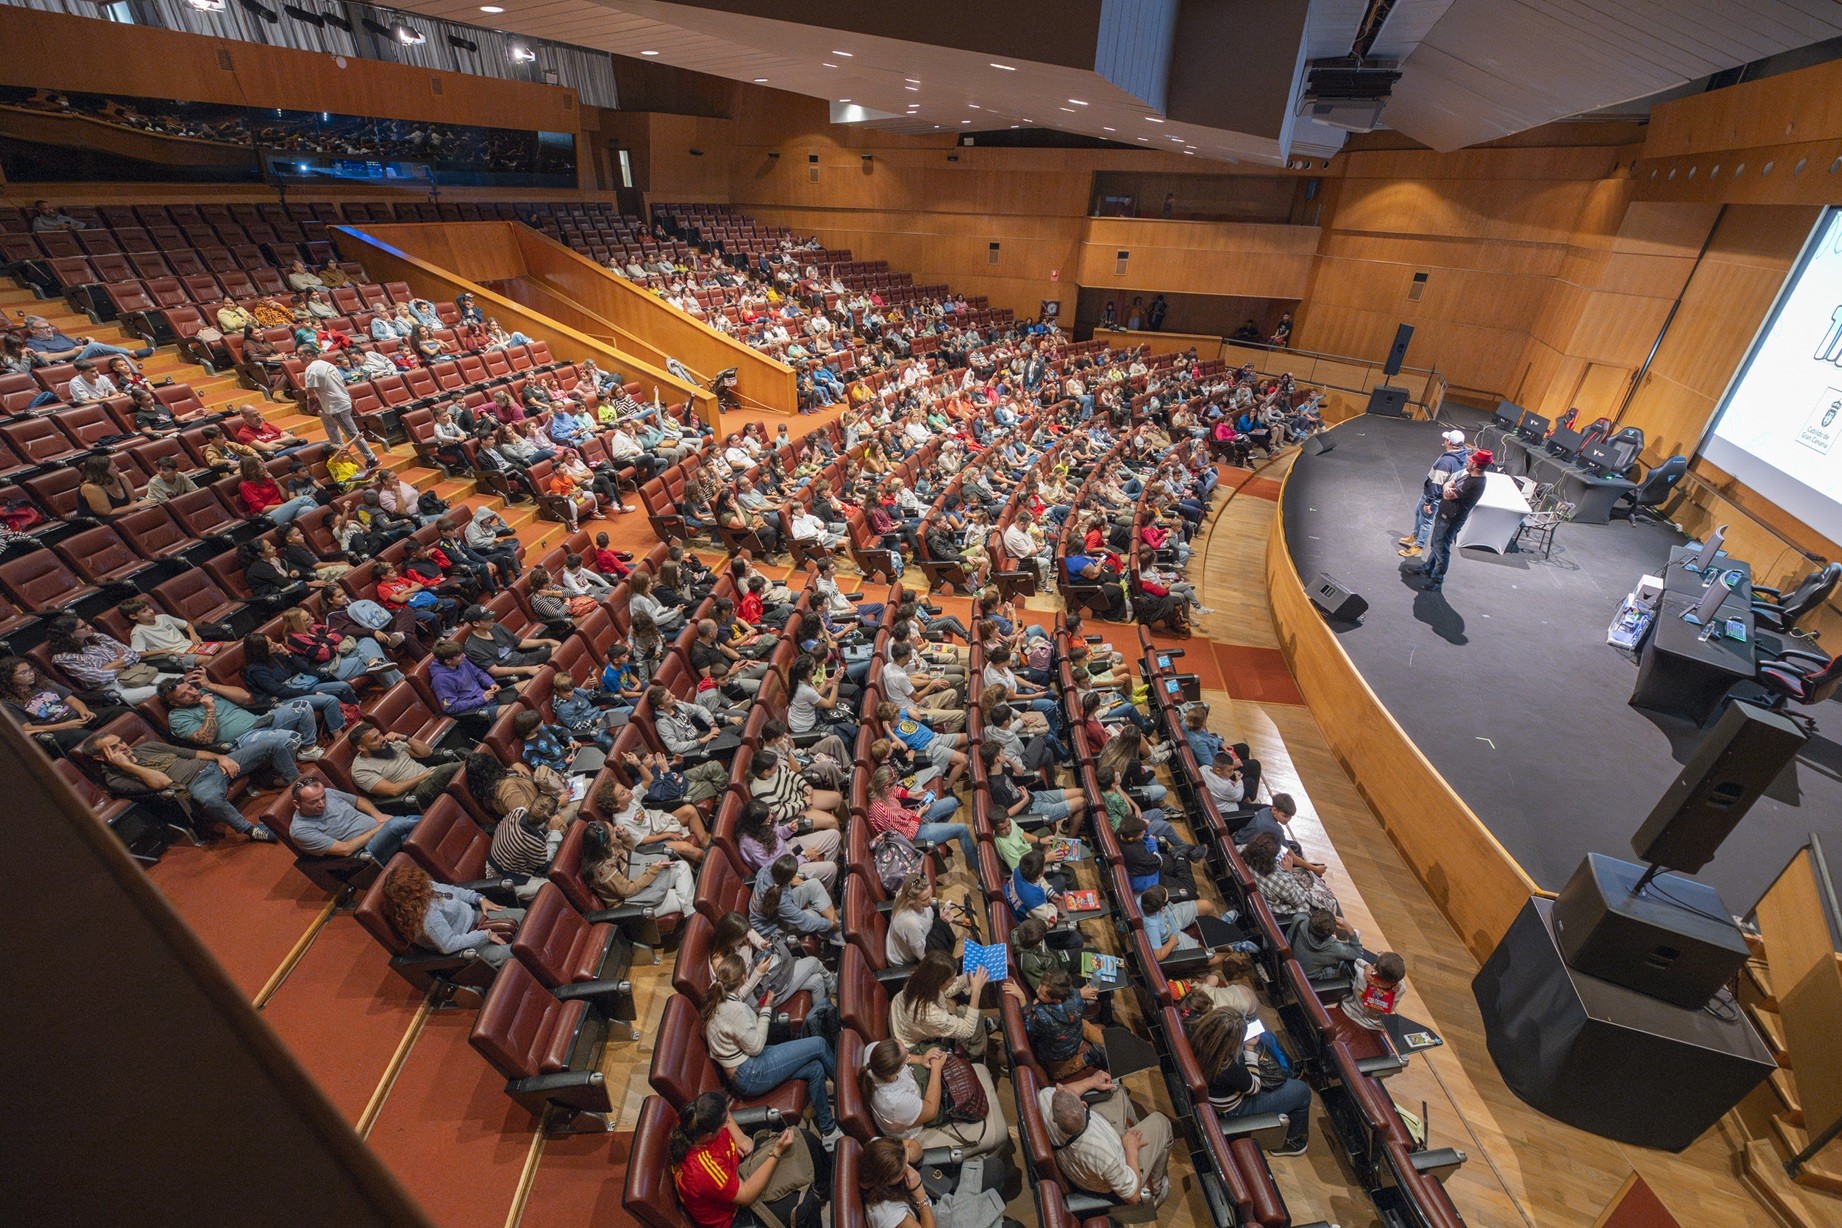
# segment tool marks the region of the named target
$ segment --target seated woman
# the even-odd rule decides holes
[[[601,515],[601,505],[595,494],[581,485],[559,464],[554,467],[545,484],[544,495],[560,500],[562,519],[572,533],[578,530],[582,517],[595,517]]]
[[[892,966],[919,964],[930,951],[954,952],[968,923],[968,912],[963,906],[936,899],[934,882],[923,871],[909,875],[897,890],[889,914],[885,943],[885,959]]]
[[[431,426],[433,443],[432,450],[436,456],[451,472],[466,475],[472,473],[472,464],[465,446],[470,437],[467,431],[455,421],[453,411],[445,404],[434,409]]]
[[[671,1135],[669,1151],[677,1197],[689,1221],[698,1228],[726,1228],[739,1223],[756,1228],[764,1221],[751,1208],[761,1208],[781,1224],[795,1223],[795,1209],[811,1199],[814,1191],[831,1191],[828,1153],[813,1146],[803,1132],[790,1127],[773,1137],[764,1132],[752,1140],[729,1113],[729,1097],[718,1091],[697,1096],[685,1109]]]
[[[959,802],[949,793],[937,799],[932,789],[917,800],[920,809],[911,809],[909,792],[900,785],[896,771],[886,764],[875,769],[869,783],[869,803],[866,819],[877,832],[893,832],[910,841],[923,840],[938,844],[955,840],[967,867],[975,867],[977,855],[970,828],[964,823],[941,821],[957,811]]]
[[[635,570],[628,580],[630,613],[645,613],[659,632],[670,634],[683,629],[684,616],[681,610],[668,607],[652,595],[653,577],[647,570]]]
[[[847,746],[855,747],[859,729],[849,718],[852,708],[840,699],[840,689],[845,679],[843,670],[834,671],[822,685],[814,686],[814,679],[819,667],[818,659],[809,653],[804,653],[791,664],[788,673],[789,698],[786,713],[787,728],[797,736],[822,728],[839,739]]]
[[[889,1020],[891,1035],[912,1050],[958,1044],[975,1061],[983,1057],[986,1047],[986,1023],[977,1005],[989,977],[982,966],[969,977],[958,972],[958,962],[944,950],[930,950],[915,966],[903,988],[890,1003]]]
[[[320,579],[313,570],[294,565],[280,555],[273,540],[263,536],[238,547],[237,555],[244,567],[244,578],[255,601],[270,610],[276,610],[300,600],[310,592],[328,587],[333,582]]]
[[[284,524],[318,506],[317,502],[311,495],[288,499],[260,461],[254,457],[243,457],[239,464],[238,500],[249,517],[265,516],[276,525]]]
[[[836,858],[841,842],[834,820],[831,829],[818,828],[810,816],[803,813],[785,821],[776,821],[768,802],[758,799],[749,802],[738,819],[737,827],[738,845],[744,864],[751,873],[757,874],[784,855],[791,853],[799,858],[804,873],[822,883],[828,892],[834,889],[838,868]]]
[[[315,711],[329,736],[335,735],[346,725],[340,703],[357,704],[357,694],[348,682],[337,679],[324,680],[315,674],[296,670],[284,649],[258,630],[251,633],[242,640],[246,661],[241,675],[251,693],[260,700],[274,702],[299,698]]]
[[[108,722],[131,711],[125,705],[107,704],[93,710],[67,688],[41,676],[36,666],[28,659],[10,656],[0,660],[0,702],[27,734],[55,748],[59,754],[68,753]]]
[[[870,1146],[888,1145],[910,1162],[918,1162],[924,1151],[942,1147],[959,1149],[968,1157],[987,1155],[1002,1149],[1009,1139],[1009,1127],[988,1068],[976,1063],[972,1069],[984,1089],[988,1108],[986,1117],[979,1123],[951,1122],[943,1114],[943,1082],[939,1074],[948,1052],[938,1047],[921,1054],[911,1054],[899,1040],[885,1039],[867,1044],[859,1075],[864,1102],[882,1139]],[[925,1092],[916,1069],[927,1072]]]
[[[767,969],[757,966],[753,972],[740,956],[732,954],[717,963],[701,1013],[706,1048],[712,1060],[723,1070],[726,1083],[740,1096],[757,1097],[771,1092],[792,1078],[806,1082],[816,1126],[827,1143],[835,1140],[841,1132],[831,1109],[828,1083],[835,1073],[835,1057],[830,1044],[815,1028],[823,1023],[822,1012],[809,1013],[806,1020],[807,1034],[796,1040],[773,1044],[766,1043],[773,1009],[770,995],[759,990]]]
[[[115,467],[112,457],[106,454],[91,454],[81,464],[77,514],[106,522],[124,513],[148,506],[145,499],[136,499],[126,480]]]
[[[1289,1122],[1285,1138],[1271,1155],[1299,1155],[1307,1150],[1312,1092],[1304,1081],[1289,1076],[1270,1054],[1265,1054],[1260,1035],[1248,1036],[1249,1026],[1257,1017],[1232,1008],[1217,1008],[1192,1017],[1184,1029],[1208,1087],[1210,1104],[1220,1115],[1231,1118],[1272,1113],[1284,1114]],[[1241,989],[1248,999],[1254,995],[1235,985],[1228,990]]]
[[[713,976],[716,965],[727,956],[738,956],[752,969],[762,961],[774,961],[763,983],[773,991],[772,1005],[778,1009],[799,992],[810,992],[813,1010],[827,1005],[835,995],[836,979],[818,958],[792,952],[788,944],[771,942],[752,927],[745,914],[730,911],[713,925],[710,943],[709,970]],[[783,972],[779,962],[791,960]]]
[[[71,611],[55,615],[47,625],[47,643],[52,663],[77,689],[91,707],[110,704],[134,705],[155,696],[160,681],[180,675],[179,671],[159,668]]]
[[[308,610],[297,606],[284,611],[280,616],[284,647],[293,666],[299,671],[329,671],[334,679],[348,680],[364,676],[375,676],[385,687],[403,681],[403,676],[377,639],[344,635],[325,623],[316,621]]]
[[[402,862],[391,873],[383,886],[384,914],[395,931],[408,944],[450,955],[469,950],[496,969],[512,957],[509,940],[525,910],[496,905],[476,892],[464,887],[436,884],[426,872],[412,862]]]
[[[823,935],[834,945],[843,945],[837,912],[830,895],[822,882],[802,874],[803,863],[793,853],[784,853],[756,874],[749,904],[749,920],[755,928],[768,937],[812,935]]]
[[[644,906],[660,917],[688,912],[695,892],[695,879],[690,863],[670,855],[638,851],[630,833],[603,822],[591,822],[583,834],[581,871],[598,897],[606,907]]]

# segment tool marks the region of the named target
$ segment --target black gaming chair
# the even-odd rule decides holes
[[[1812,706],[1828,699],[1842,686],[1842,658],[1830,658],[1818,653],[1786,648],[1776,656],[1762,658],[1755,678],[1766,693],[1762,703],[1771,710],[1782,713],[1799,725],[1812,737],[1816,731],[1816,720],[1805,714],[1785,711],[1787,704],[1793,701],[1804,706]]]
[[[1752,611],[1759,628],[1787,634],[1829,598],[1842,580],[1842,562],[1831,562],[1807,576],[1788,595],[1768,586],[1754,585]]]
[[[1674,488],[1686,473],[1688,465],[1687,457],[1677,455],[1652,468],[1641,483],[1633,490],[1623,495],[1613,509],[1614,515],[1622,508],[1634,522],[1641,516],[1653,520],[1658,519],[1652,512],[1668,500]]]

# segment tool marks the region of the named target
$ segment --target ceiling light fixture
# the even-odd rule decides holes
[[[905,85],[905,90],[912,92],[919,92],[919,87],[912,85]]]
[[[1059,107],[1058,109],[1064,112],[1074,114],[1079,114],[1073,108],[1065,107]]]
[[[528,63],[536,61],[538,57],[536,52],[526,47],[515,45],[510,50],[510,58],[516,63]]]
[[[1147,122],[1160,123],[1160,124],[1166,122],[1162,117],[1154,116],[1146,116]]]
[[[656,50],[641,50],[640,55],[647,57],[657,57],[660,53]]]
[[[477,53],[479,49],[477,43],[454,34],[450,34],[446,36],[448,44],[458,50],[465,51],[471,53]],[[518,60],[517,49],[514,47],[512,55],[513,60]]]
[[[1147,142],[1150,138],[1143,136],[1141,136],[1136,139],[1142,142]]]
[[[225,0],[187,0],[188,5],[199,12],[223,12],[227,6]]]
[[[846,58],[854,58],[854,53],[838,50],[832,50],[832,54]]]
[[[1072,98],[1067,100],[1072,104],[1079,106],[1086,106],[1090,104],[1082,100]]]
[[[1103,126],[1103,131],[1110,132],[1116,131],[1117,130],[1111,127],[1107,127]]]
[[[1005,71],[1017,71],[1015,67],[994,62],[990,62],[991,67]]]
[[[495,5],[484,5],[480,7],[480,11],[491,14],[500,14],[506,10],[501,6]]]
[[[823,62],[822,66],[833,69],[839,68],[836,64],[829,62]]]
[[[907,83],[917,85],[921,84],[920,80],[911,78],[904,79]]]
[[[400,43],[406,46],[420,45],[426,41],[426,36],[419,30],[401,24],[393,28],[393,34]]]
[[[963,125],[969,125],[974,121],[967,119],[959,122]]]
[[[766,84],[769,80],[766,78],[756,78],[753,83],[760,84]]]
[[[968,104],[969,109],[981,109],[978,104]]]

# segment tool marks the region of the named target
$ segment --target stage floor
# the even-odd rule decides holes
[[[1286,543],[1302,581],[1324,570],[1368,600],[1370,608],[1358,626],[1333,625],[1345,651],[1409,737],[1538,884],[1558,891],[1588,850],[1630,858],[1629,840],[1699,740],[1700,731],[1683,721],[1629,706],[1636,660],[1605,642],[1611,616],[1642,574],[1657,574],[1681,535],[1668,525],[1562,525],[1550,559],[1466,549],[1453,558],[1442,593],[1423,592],[1403,568],[1396,539],[1411,530],[1412,507],[1445,425],[1363,415],[1333,429],[1334,451],[1298,458],[1283,496]],[[1717,886],[1731,911],[1744,914],[1813,829],[1831,851],[1842,847],[1842,706],[1832,701],[1815,713],[1822,729],[1749,814],[1701,877]],[[1455,422],[1473,435],[1485,417],[1459,410]]]

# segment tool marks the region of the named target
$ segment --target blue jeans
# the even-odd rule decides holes
[[[814,1110],[815,1124],[821,1133],[828,1133],[837,1126],[829,1101],[826,1081],[835,1071],[835,1058],[827,1041],[823,1037],[809,1036],[802,1039],[764,1046],[762,1051],[729,1073],[729,1082],[736,1092],[745,1097],[754,1097],[766,1094],[793,1078],[803,1079],[807,1084],[809,1097]]]
[[[1428,546],[1435,518],[1434,514],[1427,510],[1430,505],[1424,498],[1416,502],[1415,509],[1413,533],[1416,545],[1424,551]]]
[[[301,496],[278,505],[267,510],[266,515],[277,526],[283,525],[319,506],[316,500],[310,496]]]
[[[942,843],[948,839],[955,839],[967,866],[976,866],[976,851],[970,831],[966,824],[931,821],[936,813],[947,803],[952,803],[944,812],[950,815],[958,809],[958,799],[948,796],[937,800],[931,805],[927,816],[930,821],[921,823],[917,831],[917,838],[935,843]]]
[[[937,631],[947,635],[955,635],[969,644],[970,640],[969,630],[965,626],[955,615],[945,615],[941,617],[929,617],[924,615],[922,621],[929,634]]]
[[[386,864],[401,848],[419,820],[421,815],[388,817],[366,843],[362,851],[380,864]]]
[[[1146,823],[1149,833],[1167,845],[1180,849],[1187,846],[1188,842],[1165,817],[1162,808],[1143,808],[1140,815]]]
[[[318,715],[328,734],[336,734],[345,727],[345,719],[340,707],[340,697],[336,694],[317,691],[313,694],[293,697],[277,705],[277,711],[286,707],[303,707]],[[319,684],[323,687],[337,687],[342,689],[348,698],[348,702],[355,702],[356,696],[349,684],[341,682]],[[310,729],[305,737],[309,745],[317,739],[317,734]]]
[[[188,793],[206,816],[239,832],[248,832],[253,826],[227,798],[230,781],[216,764],[211,764],[194,776],[188,786]],[[270,736],[252,740],[254,735],[246,735],[245,745],[240,745],[227,756],[236,764],[240,776],[265,766],[276,772],[286,784],[291,784],[300,774],[293,757],[291,740],[284,736]]]
[[[117,356],[146,356],[152,350],[145,347],[139,351],[98,343],[89,343],[74,358],[67,360],[72,362],[88,359],[107,358]]]
[[[1134,786],[1135,790],[1144,794],[1146,800],[1153,804],[1161,803],[1169,793],[1166,787],[1156,783],[1149,783],[1142,786]]]
[[[1233,1117],[1278,1113],[1288,1116],[1288,1125],[1284,1146],[1289,1148],[1303,1144],[1308,1140],[1312,1094],[1309,1085],[1296,1078],[1287,1078],[1278,1088],[1248,1096],[1228,1116]]]
[[[329,697],[349,703],[356,704],[358,700],[357,693],[348,682],[340,679],[320,681],[313,688],[313,695],[300,698],[313,699]],[[341,727],[344,719],[340,714],[341,726],[331,725],[329,717],[329,732]]]
[[[304,745],[311,745],[318,739],[313,711],[307,705],[282,700],[261,721],[257,729],[244,735],[237,743],[239,747],[279,733],[292,734],[297,740],[291,749]]]
[[[362,638],[354,640],[356,647],[354,651],[337,657],[334,666],[335,673],[341,679],[349,679],[367,674],[372,661],[389,660],[388,655],[379,643],[373,639]],[[378,671],[376,675],[385,685],[392,685],[403,680],[400,670],[392,669],[385,671]]]
[[[1142,732],[1149,732],[1152,726],[1150,719],[1129,703],[1121,702],[1110,708],[1104,709],[1098,714],[1103,722],[1121,720],[1129,721]],[[1098,748],[1093,748],[1097,753]]]
[[[1450,562],[1451,554],[1457,536],[1463,523],[1436,516],[1436,522],[1430,540],[1430,546],[1427,554],[1425,571],[1432,584],[1441,584]]]

